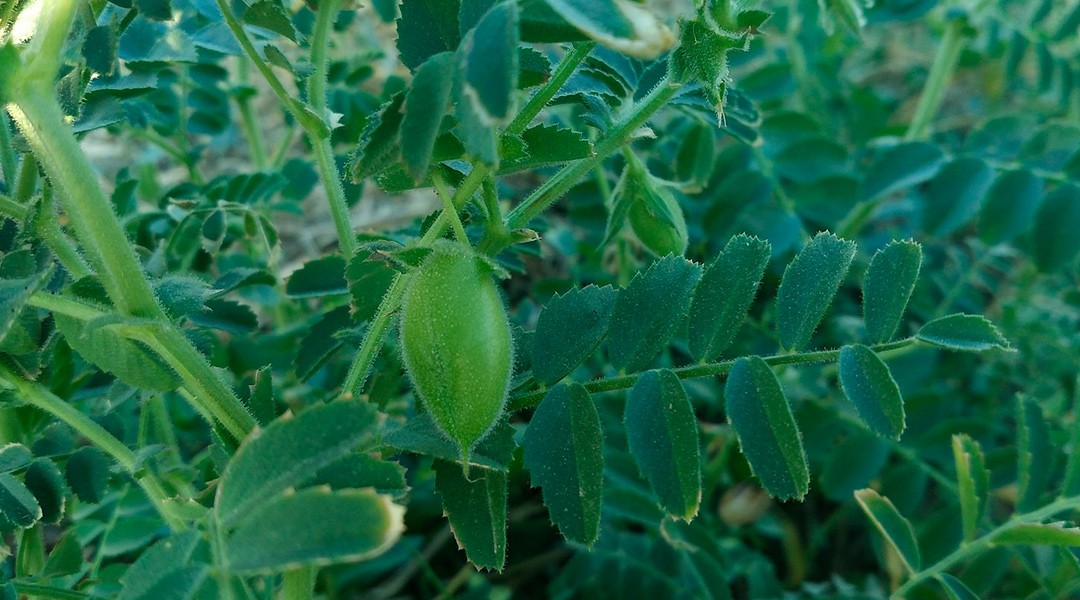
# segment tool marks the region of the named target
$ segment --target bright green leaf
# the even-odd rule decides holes
[[[386,496],[367,490],[330,491],[325,488],[310,488],[288,495],[278,496],[254,510],[234,532],[225,539],[223,552],[227,570],[238,573],[266,573],[279,572],[305,565],[323,565],[368,559],[383,553],[397,541],[404,529],[404,509],[394,503]]]
[[[1080,529],[1070,523],[1062,522],[1052,523],[1022,523],[1010,528],[999,534],[994,536],[994,543],[1001,545],[1050,545],[1074,547],[1080,547]]]
[[[897,511],[895,507],[889,499],[882,496],[872,489],[863,489],[855,492],[855,498],[874,525],[896,551],[906,567],[911,573],[918,572],[921,568],[921,553],[911,523]]]
[[[722,252],[708,266],[695,291],[689,311],[689,345],[692,356],[698,360],[714,360],[733,342],[753,301],[765,269],[771,257],[771,245],[766,241],[744,234],[740,234],[730,239]]]
[[[599,415],[588,392],[580,383],[552,387],[535,412],[524,435],[524,464],[530,472],[533,485],[541,487],[545,504],[548,508],[551,519],[566,539],[590,547],[599,536],[603,477],[603,440]]]
[[[962,314],[954,314],[938,318],[922,326],[915,335],[919,340],[930,344],[954,350],[979,352],[993,349],[1010,350],[1009,342],[1005,339],[995,325],[983,316]]]
[[[224,471],[217,492],[215,506],[220,523],[225,529],[237,525],[260,505],[270,501],[278,494],[307,481],[312,473],[344,456],[371,436],[377,418],[374,407],[357,401],[339,401],[310,408],[293,417],[280,417],[264,430],[258,430],[245,440]]]
[[[778,321],[781,345],[788,350],[800,350],[806,346],[829,306],[843,281],[856,250],[856,243],[841,239],[830,233],[824,232],[815,236],[798,254],[785,270],[778,292]]]
[[[952,436],[952,445],[956,471],[963,529],[965,540],[970,541],[975,538],[978,526],[984,513],[988,497],[989,483],[989,475],[981,448],[977,442],[965,434]]]
[[[840,383],[845,394],[855,406],[863,420],[874,432],[883,437],[898,440],[905,427],[905,417],[903,401],[899,388],[888,367],[877,354],[865,346],[858,344],[843,347],[840,352],[839,363]]]
[[[875,253],[864,277],[863,288],[863,310],[867,339],[868,343],[882,343],[891,340],[900,322],[919,275],[922,259],[921,245],[913,241],[892,242]]]
[[[760,357],[745,357],[737,359],[729,373],[724,392],[728,419],[736,431],[742,451],[752,470],[769,494],[780,499],[801,498],[807,493],[809,486],[809,471],[800,433],[780,383],[770,366]]]

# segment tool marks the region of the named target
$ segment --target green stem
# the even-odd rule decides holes
[[[17,160],[11,136],[10,126],[6,115],[0,112],[0,172],[3,176],[6,187],[10,191],[14,185],[17,173]]]
[[[53,195],[47,187],[42,198],[42,206],[38,214],[38,233],[41,238],[73,278],[78,279],[88,276],[93,272],[83,258],[76,247],[61,229],[57,220],[56,210]]]
[[[25,154],[21,161],[14,185],[13,196],[16,201],[25,205],[30,200],[36,191],[38,176],[38,164],[31,155]]]
[[[259,171],[266,171],[269,166],[264,136],[255,116],[251,100],[255,94],[242,91],[235,96],[241,118],[241,123],[252,161]],[[246,57],[239,57],[237,61],[238,65],[238,78],[243,87],[248,83],[248,63]]]
[[[839,359],[840,349],[788,354],[781,354],[764,357],[765,362],[773,366],[808,364],[826,362],[834,362]],[[726,375],[735,363],[735,359],[711,363],[697,364],[671,369],[681,380],[701,377]],[[635,384],[641,374],[637,373],[594,380],[583,385],[591,393],[605,392],[630,388]],[[513,395],[509,400],[508,410],[513,411],[536,407],[547,393],[546,388]],[[878,353],[898,350],[918,343],[916,338],[910,337],[892,342],[874,345],[869,348]]]
[[[130,132],[133,137],[143,140],[152,144],[186,168],[191,181],[197,185],[205,185],[205,179],[198,168],[189,152],[173,141],[161,135],[151,128],[145,129],[131,129]]]
[[[928,579],[945,572],[953,566],[973,558],[995,546],[995,540],[1004,534],[1022,525],[1041,522],[1061,512],[1080,507],[1080,496],[1061,498],[1050,504],[1031,512],[1013,516],[1010,520],[969,543],[964,543],[958,549],[930,567],[914,573],[906,583],[892,593],[891,597],[898,600],[910,597],[913,590]]]
[[[27,215],[28,210],[25,206],[6,195],[0,193],[0,214],[19,221],[23,220]]]
[[[505,129],[505,135],[515,135],[524,131],[531,122],[562,87],[576,69],[584,60],[595,46],[595,42],[581,42],[573,45],[560,61],[545,84],[530,98],[511,122]]]
[[[546,181],[508,214],[506,221],[508,229],[513,230],[526,226],[529,222],[562,196],[592,170],[623,145],[637,129],[643,125],[652,115],[667,104],[680,88],[665,78],[622,118],[611,129],[606,137],[597,145],[593,156],[566,166]]]
[[[930,125],[940,108],[949,81],[955,71],[966,40],[966,19],[961,17],[953,19],[949,22],[924,86],[914,115],[905,136],[906,141],[923,139],[929,135],[931,130]]]
[[[284,574],[282,579],[281,600],[312,600],[314,588],[316,581],[317,569],[312,566],[304,566],[288,571]]]
[[[11,583],[13,584],[17,593],[28,596],[33,597],[47,598],[55,600],[98,600],[103,598],[102,596],[92,595],[86,593],[68,590],[50,585],[15,581]]]
[[[459,217],[451,195],[441,175],[436,171],[432,173],[432,178],[436,192],[443,204],[443,214],[449,215],[449,219],[457,241],[468,246],[470,242]]]
[[[271,168],[276,171],[280,171],[285,163],[288,155],[288,151],[292,146],[296,128],[295,123],[290,123],[283,133],[275,150],[271,159]]]
[[[321,94],[319,98],[309,97],[310,107],[293,98],[270,67],[261,57],[226,0],[217,0],[218,5],[229,28],[245,53],[270,86],[282,105],[295,118],[310,139],[320,176],[325,187],[341,250],[346,257],[351,257],[356,251],[357,243],[353,234],[343,187],[330,142],[330,132],[324,120],[326,101],[325,89],[326,69],[326,50],[330,28],[337,11],[337,0],[326,1],[317,13],[317,21],[312,40],[312,58],[315,71],[310,78],[323,80],[321,84],[312,83],[311,88]]]
[[[11,371],[7,366],[0,364],[0,381],[5,386],[16,391],[21,400],[49,414],[63,422],[110,456],[127,472],[135,479],[166,522],[175,530],[185,529],[186,525],[174,517],[165,506],[168,496],[159,482],[150,473],[137,469],[136,455],[129,448],[89,417],[70,404],[55,395],[41,384],[28,381]]]

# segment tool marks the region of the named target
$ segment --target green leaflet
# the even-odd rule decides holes
[[[915,335],[919,340],[930,344],[954,350],[979,352],[994,349],[1011,350],[1009,343],[989,320],[980,315],[954,314],[938,318],[922,326]]]
[[[0,532],[7,533],[18,527],[29,527],[42,518],[42,510],[34,496],[23,483],[10,474],[6,473],[0,473]]]
[[[71,490],[82,502],[93,503],[101,502],[105,496],[106,486],[110,475],[109,470],[111,459],[95,446],[84,446],[69,457],[65,471],[66,479]]]
[[[557,525],[565,539],[590,546],[598,539],[604,476],[603,440],[599,415],[588,392],[580,383],[552,387],[536,410],[525,433],[523,441],[525,466],[530,472],[533,485],[541,487],[544,499],[553,523]]]
[[[16,443],[10,443],[0,447],[0,473],[7,472],[19,469],[31,463],[33,456],[28,448],[22,444]]]
[[[516,1],[508,0],[494,5],[465,37],[462,44],[463,76],[462,88],[464,97],[468,99],[485,125],[504,125],[513,118],[515,110],[514,93],[518,87],[519,57],[517,49],[519,42],[518,5]]]
[[[936,577],[950,600],[979,600],[978,595],[973,592],[967,585],[957,578],[947,573],[940,573]]]
[[[691,354],[695,359],[705,361],[716,359],[734,340],[752,303],[762,276],[771,256],[771,245],[766,241],[744,234],[740,234],[730,239],[722,252],[707,268],[695,292],[689,311],[689,345]]]
[[[914,573],[921,569],[921,553],[911,523],[897,511],[895,507],[889,499],[882,496],[872,489],[863,489],[855,492],[855,498],[874,525],[890,545],[894,548],[909,571]]]
[[[400,59],[411,71],[416,69],[426,60],[437,53],[456,50],[460,41],[459,16],[461,0],[411,0],[400,3],[400,15],[397,21],[397,45],[400,55]]]
[[[798,254],[785,271],[778,292],[778,322],[781,345],[788,351],[799,350],[805,347],[823,317],[845,276],[856,251],[856,243],[841,239],[830,233],[822,232],[815,236]]]
[[[564,19],[590,38],[620,53],[642,58],[654,58],[670,48],[675,42],[674,34],[654,15],[643,7],[625,0],[546,0],[548,5]]]
[[[456,57],[453,53],[445,52],[430,57],[416,70],[411,87],[406,95],[400,135],[409,142],[401,145],[401,153],[407,172],[416,184],[423,182],[427,174],[436,140],[444,116],[448,110],[456,74]]]
[[[752,470],[769,494],[780,499],[801,498],[807,493],[809,486],[809,471],[800,433],[779,381],[769,365],[760,357],[745,357],[737,359],[728,375],[725,391],[727,417],[735,429],[742,450]]]
[[[836,446],[830,454],[818,478],[822,493],[839,503],[849,501],[854,491],[865,487],[881,474],[888,461],[891,449],[888,444],[875,434],[863,429],[853,428]]]
[[[361,453],[351,453],[318,470],[310,480],[305,483],[305,487],[328,486],[333,490],[371,488],[381,494],[390,494],[396,497],[404,494],[408,488],[405,477],[405,469],[399,463],[380,459]]]
[[[63,517],[66,504],[67,492],[63,476],[54,462],[47,458],[38,458],[30,465],[24,476],[24,484],[33,494],[41,508],[42,512],[41,520],[45,523],[54,524],[59,523]]]
[[[839,364],[840,382],[845,395],[855,406],[863,420],[874,432],[883,437],[898,440],[905,427],[905,415],[903,401],[899,388],[888,367],[875,352],[860,344],[844,346],[840,351]]]
[[[346,263],[345,258],[338,254],[331,254],[307,262],[289,278],[285,288],[287,294],[295,298],[313,298],[334,295],[345,294],[349,291],[345,276]]]
[[[945,161],[945,155],[938,144],[924,142],[910,142],[897,145],[881,153],[870,166],[863,182],[862,197],[866,200],[872,200],[923,182],[931,178],[938,173]]]
[[[507,496],[507,478],[505,473],[491,470],[471,471],[469,477],[465,476],[459,464],[437,460],[433,467],[436,475],[435,489],[442,499],[444,510],[459,545],[464,548],[469,559],[476,567],[501,571],[506,559]]]
[[[310,488],[288,495],[279,496],[254,510],[234,532],[225,539],[224,550],[227,569],[240,573],[268,573],[279,572],[303,565],[320,565],[371,558],[389,549],[399,538],[404,529],[404,509],[392,503],[388,497],[369,490],[330,491],[325,488]]]
[[[1010,528],[994,537],[994,542],[1000,545],[1050,545],[1076,547],[1080,547],[1080,529],[1067,522],[1055,522],[1053,523],[1024,523]]]
[[[697,514],[702,495],[699,439],[697,421],[685,390],[676,374],[666,368],[643,373],[627,396],[624,421],[630,451],[661,505],[670,515],[688,521]]]
[[[958,488],[964,537],[965,541],[972,541],[976,536],[978,525],[984,513],[988,497],[989,483],[989,475],[981,448],[977,442],[965,434],[952,436],[952,445],[957,476]]]
[[[215,507],[221,526],[225,528],[236,526],[261,504],[271,501],[276,495],[306,482],[314,471],[342,457],[371,436],[377,417],[374,407],[357,401],[339,401],[310,408],[293,417],[280,417],[265,429],[249,436],[231,459],[222,476],[217,492]]]
[[[1075,232],[1080,231],[1080,188],[1072,184],[1065,184],[1058,187],[1046,196],[1037,212],[1032,239],[1034,259],[1040,270],[1050,272],[1061,269],[1070,263],[1080,252],[1080,236]]]
[[[608,348],[610,361],[616,369],[634,372],[645,370],[658,353],[666,347],[686,313],[691,301],[692,292],[701,275],[701,266],[674,255],[669,255],[656,262],[645,271],[638,273],[626,288],[619,291],[610,320],[608,335]]]
[[[49,269],[24,278],[12,279],[0,279],[0,343],[5,338],[19,317],[27,301],[35,293],[44,287],[52,275],[53,270]]]
[[[164,581],[170,581],[170,576],[175,573],[191,566],[193,557],[200,542],[198,533],[194,531],[187,531],[170,536],[159,541],[142,553],[120,579],[122,586],[118,600],[151,600],[157,597],[153,594],[164,587],[157,587]]]
[[[936,236],[942,237],[950,235],[975,217],[993,180],[994,172],[983,160],[973,157],[963,157],[945,165],[935,177],[927,183],[923,198],[922,222],[925,229]]]
[[[555,294],[542,311],[538,319],[532,349],[532,364],[533,374],[537,381],[546,385],[551,385],[559,381],[590,356],[608,331],[608,324],[618,293],[610,286],[598,287],[591,285],[581,288],[574,288],[562,295]]]
[[[443,434],[429,413],[425,412],[410,419],[400,427],[389,428],[382,441],[386,446],[405,451],[430,456],[452,462],[461,460],[460,448]],[[469,468],[476,467],[507,472],[516,445],[514,441],[514,427],[510,425],[506,419],[500,419],[489,434],[480,440],[469,456]]]
[[[863,307],[867,341],[872,344],[887,342],[891,340],[900,322],[919,275],[922,258],[921,245],[913,241],[904,241],[890,243],[875,253],[864,277],[863,288]]]
[[[1024,512],[1032,510],[1041,505],[1039,501],[1049,488],[1054,471],[1055,452],[1050,440],[1051,434],[1040,406],[1033,400],[1022,396],[1017,398],[1017,425],[1018,494],[1017,511]]]
[[[1028,228],[1034,218],[1043,194],[1043,183],[1041,179],[1026,169],[1001,173],[995,180],[988,191],[978,218],[977,225],[981,239],[988,244],[996,244],[1009,241]]]

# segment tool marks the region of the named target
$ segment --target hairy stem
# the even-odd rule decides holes
[[[765,362],[773,366],[807,364],[838,361],[840,353],[838,349],[789,354],[781,354],[764,357]],[[701,377],[727,375],[736,360],[726,360],[720,362],[697,364],[671,369],[681,380]],[[611,391],[630,388],[636,383],[641,374],[637,373],[594,380],[583,385],[591,393]],[[546,394],[546,388],[514,394],[509,401],[508,410],[514,411],[537,406]],[[910,337],[892,342],[874,345],[869,348],[878,353],[898,350],[918,343],[916,338]]]
[[[2,215],[19,221],[23,220],[27,215],[27,207],[8,196],[0,193],[0,215]]]
[[[545,84],[530,98],[511,122],[505,129],[505,133],[509,135],[515,135],[524,131],[531,122],[562,87],[595,46],[595,42],[581,42],[573,45],[558,64]]]
[[[0,111],[0,175],[2,175],[6,186],[9,191],[13,188],[17,173],[17,164],[15,151],[12,142],[11,132],[8,117]]]
[[[92,274],[91,270],[76,247],[61,229],[57,219],[54,198],[47,186],[42,198],[42,206],[38,214],[37,223],[38,234],[68,272],[77,280]]]
[[[247,143],[251,159],[258,171],[266,171],[269,166],[265,141],[251,102],[255,94],[242,92],[236,95],[236,100],[241,118],[241,124]],[[238,69],[238,75],[241,85],[246,85],[248,81],[248,63],[246,57],[239,57],[237,61]]]
[[[316,581],[317,569],[312,566],[303,566],[286,572],[283,576],[281,595],[281,600],[310,600],[314,597],[313,592]]]

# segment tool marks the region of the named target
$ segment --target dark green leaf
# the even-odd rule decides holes
[[[7,473],[0,473],[0,519],[6,524],[16,527],[29,527],[42,518],[42,510],[34,496],[26,486],[13,476]]]
[[[542,384],[551,385],[559,381],[591,355],[607,332],[617,293],[611,286],[599,287],[589,285],[583,288],[573,288],[564,295],[555,294],[542,311],[538,319],[532,349],[532,366],[534,377]]]
[[[778,291],[778,322],[781,345],[787,350],[800,350],[806,346],[829,306],[843,281],[856,250],[856,243],[841,239],[830,233],[824,232],[815,236],[799,253],[786,269]]]
[[[1036,215],[1032,239],[1034,259],[1040,270],[1047,272],[1059,270],[1071,263],[1080,252],[1080,237],[1077,233],[1080,229],[1080,188],[1071,184],[1062,184],[1046,196],[1040,206]]]
[[[901,320],[918,278],[922,260],[921,245],[914,241],[890,242],[875,254],[864,276],[863,289],[863,309],[867,340],[871,344],[887,342],[891,340]]]
[[[441,52],[457,50],[460,39],[459,20],[460,0],[408,0],[400,4],[400,17],[397,23],[397,45],[402,62],[411,70],[415,70],[428,58]]]
[[[243,14],[243,20],[247,24],[273,32],[285,37],[295,43],[299,41],[301,37],[294,26],[290,17],[281,4],[279,0],[262,0],[251,3]]]
[[[10,443],[0,447],[0,472],[7,472],[20,469],[30,464],[33,459],[33,456],[28,448],[22,444],[16,443]]]
[[[81,501],[89,503],[98,503],[104,499],[106,487],[109,477],[110,459],[100,450],[92,446],[84,446],[75,452],[68,460],[65,473],[68,484],[70,488]]]
[[[64,478],[57,466],[52,460],[45,458],[39,458],[33,462],[26,472],[24,478],[25,485],[32,492],[41,508],[42,512],[42,521],[51,524],[57,523],[63,518],[66,501],[67,489],[64,482]]]
[[[275,394],[272,379],[272,374],[269,367],[264,367],[255,372],[254,382],[251,387],[248,405],[259,426],[266,427],[277,417],[277,410]]]
[[[554,125],[540,124],[525,130],[521,135],[521,140],[525,145],[525,153],[518,157],[502,157],[499,173],[503,174],[564,163],[591,157],[594,153],[592,145],[575,130]]]
[[[459,464],[439,460],[434,463],[436,492],[441,496],[445,513],[458,544],[465,549],[468,559],[478,568],[501,570],[505,562],[506,551],[507,501],[507,476],[503,472],[491,470],[472,471],[467,478]]]
[[[599,536],[599,530],[603,484],[603,440],[599,415],[586,389],[578,383],[557,386],[549,391],[533,415],[523,440],[525,467],[530,470],[532,484],[541,488],[551,519],[566,539],[588,546],[592,545]]]
[[[1051,433],[1040,406],[1033,400],[1022,396],[1017,399],[1017,425],[1018,494],[1017,509],[1021,512],[1031,511],[1040,506],[1040,499],[1046,493],[1054,473],[1054,448],[1051,443]]]
[[[223,474],[217,492],[215,507],[221,525],[227,528],[237,525],[257,507],[289,488],[298,486],[309,479],[311,473],[337,460],[371,437],[377,414],[373,406],[355,401],[341,401],[309,408],[293,418],[281,417],[266,428],[249,436],[234,456]]]
[[[675,36],[656,16],[641,5],[613,0],[590,0],[586,1],[562,0],[546,0],[550,8],[588,37],[620,53],[643,58],[654,58],[670,48],[675,42]]]
[[[346,269],[345,276],[349,286],[352,310],[352,317],[354,321],[368,321],[374,317],[385,294],[398,273],[384,261],[376,259],[360,250],[350,261]]]
[[[120,581],[122,585],[118,600],[156,600],[156,594],[165,589],[164,582],[178,584],[188,580],[183,577],[170,577],[174,574],[192,566],[192,559],[200,542],[199,535],[196,531],[185,531],[160,540],[141,554],[139,558],[125,573]],[[190,586],[177,585],[183,589],[190,589]]]
[[[771,256],[771,247],[768,242],[745,234],[739,234],[729,240],[723,251],[707,268],[695,292],[689,311],[689,345],[691,354],[695,359],[705,361],[716,359],[734,340],[753,301],[762,276]]]
[[[353,180],[357,182],[381,172],[396,163],[401,154],[400,131],[404,115],[403,110],[406,93],[398,93],[369,117],[360,141],[356,155],[351,166]],[[418,2],[411,2],[414,6]]]
[[[296,357],[295,368],[297,376],[306,381],[321,369],[345,344],[343,340],[336,335],[353,324],[349,314],[349,307],[341,306],[331,311],[326,313],[312,325],[308,332],[301,341]]]
[[[960,580],[953,576],[947,573],[939,573],[936,577],[945,590],[949,600],[979,600],[979,596],[973,592],[970,588]]]
[[[310,488],[288,495],[278,496],[253,511],[237,529],[225,539],[223,551],[226,566],[230,571],[240,573],[266,573],[279,572],[305,565],[321,565],[362,560],[382,554],[398,540],[404,528],[404,509],[396,505],[387,497],[368,490],[330,491],[324,488]]]
[[[685,390],[674,372],[664,369],[649,371],[642,374],[628,395],[625,410],[626,433],[630,451],[653,491],[668,514],[689,521],[697,514],[701,500],[701,464],[697,421]]]
[[[134,0],[134,5],[140,14],[148,18],[159,21],[169,21],[172,17],[171,0]]]
[[[307,262],[289,278],[285,290],[288,295],[299,298],[307,298],[348,293],[348,286],[344,274],[346,266],[345,259],[340,255],[332,254]]]
[[[428,412],[409,419],[403,426],[390,429],[383,438],[383,443],[390,447],[409,452],[436,457],[448,461],[456,461],[461,459],[460,448],[445,436],[435,423]],[[514,439],[514,428],[505,419],[499,421],[491,432],[481,440],[469,456],[469,468],[476,467],[504,471],[508,470],[512,454],[516,446]]]
[[[211,298],[204,303],[204,311],[190,315],[189,320],[194,324],[201,326],[234,333],[241,333],[252,332],[258,328],[258,318],[254,311],[246,305],[238,302],[216,298]]]
[[[374,488],[378,493],[401,495],[407,490],[404,468],[397,463],[378,459],[366,454],[354,453],[345,456],[318,470],[311,481],[307,482],[306,486],[329,486],[333,490],[346,489]]]
[[[647,368],[657,354],[665,348],[688,311],[693,291],[701,275],[701,267],[678,256],[671,255],[657,261],[645,271],[636,275],[627,287],[618,293],[610,320],[608,338],[608,347],[611,363],[617,369],[633,373]]]
[[[845,147],[832,140],[822,137],[815,137],[791,143],[775,157],[775,170],[781,175],[797,183],[808,184],[842,174],[848,169],[848,153]]]
[[[870,432],[863,430],[853,430],[833,449],[821,472],[820,481],[822,491],[831,499],[838,502],[845,502],[849,500],[853,492],[864,487],[879,476],[889,460],[890,448],[888,444]]]
[[[401,125],[401,136],[410,142],[401,146],[401,151],[406,170],[416,183],[422,182],[426,176],[441,123],[449,105],[456,75],[455,55],[447,52],[434,55],[427,60],[416,70],[412,85],[405,98],[404,113]]]
[[[88,68],[101,75],[109,75],[113,74],[117,59],[118,45],[118,29],[112,25],[102,25],[88,30],[82,49],[82,53]]]
[[[897,145],[881,153],[870,166],[863,182],[862,195],[864,199],[871,200],[923,182],[935,176],[941,169],[945,162],[945,156],[940,147],[935,144],[924,142],[909,142]]]
[[[57,542],[50,552],[41,574],[41,578],[48,578],[69,575],[79,572],[83,564],[83,550],[77,535],[73,532],[69,532]]]
[[[463,40],[462,51],[464,80],[462,84],[464,95],[471,103],[483,123],[500,125],[506,124],[514,115],[514,94],[518,86],[518,57],[517,48],[519,41],[517,1],[507,0],[494,5],[480,20],[475,27]]]
[[[1009,343],[994,324],[984,317],[979,315],[954,314],[938,318],[922,326],[915,335],[919,340],[930,344],[954,350],[979,352],[994,349],[1011,350]]]
[[[929,232],[938,236],[948,236],[959,229],[976,216],[993,180],[994,172],[985,162],[978,158],[966,157],[956,160],[944,166],[935,177],[928,182],[923,198],[923,227]]]
[[[26,303],[32,295],[42,289],[50,278],[52,271],[48,270],[27,277],[14,279],[0,279],[0,341],[4,340],[18,319]]]
[[[769,365],[759,357],[739,358],[731,369],[725,386],[726,410],[728,419],[735,429],[742,450],[752,470],[769,494],[780,499],[801,498],[807,493],[809,485],[809,471],[800,433],[779,381]]]
[[[1027,169],[1003,172],[995,180],[988,191],[978,218],[978,228],[981,239],[990,245],[1009,241],[1028,228],[1035,216],[1043,194],[1043,181]]]
[[[903,400],[899,388],[888,367],[877,354],[865,346],[858,344],[843,347],[840,352],[839,363],[840,382],[845,395],[855,406],[863,420],[874,432],[883,437],[898,440],[905,427],[905,416]]]
[[[855,492],[855,498],[874,525],[896,551],[907,569],[912,573],[917,572],[921,569],[921,553],[911,523],[898,512],[890,500],[881,496],[875,491],[871,489],[863,489]]]

